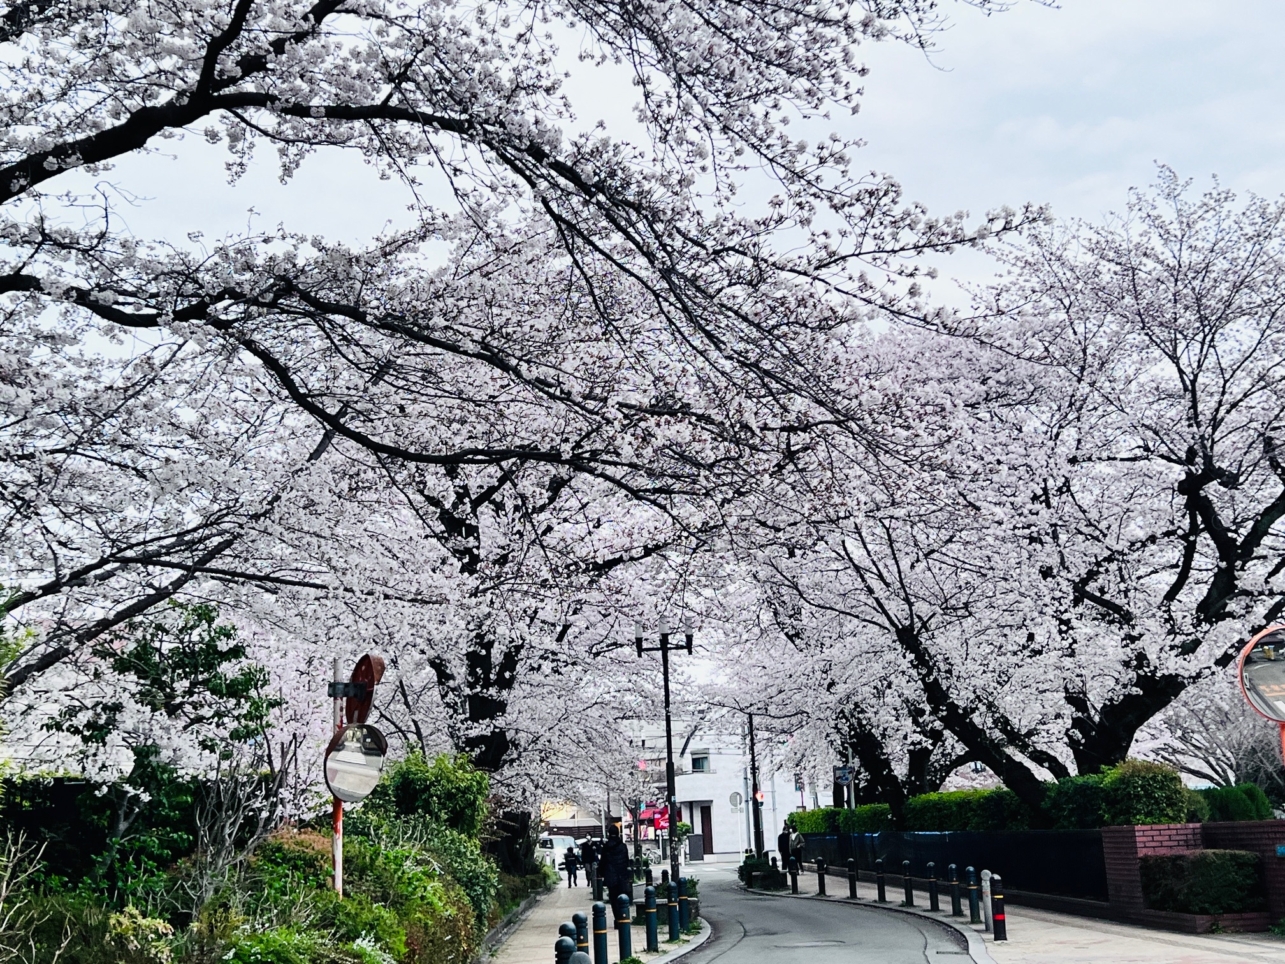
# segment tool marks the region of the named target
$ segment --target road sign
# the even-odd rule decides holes
[[[1285,723],[1285,626],[1273,626],[1254,636],[1241,653],[1238,668],[1242,692],[1254,710],[1269,719],[1279,723]]]
[[[343,802],[354,803],[363,800],[378,784],[388,749],[387,739],[374,727],[366,724],[347,725],[336,734],[326,751],[324,772],[326,783],[334,797]]]
[[[834,776],[834,781],[841,786],[846,786],[850,784],[855,777],[855,767],[849,766],[836,766],[833,768]]]

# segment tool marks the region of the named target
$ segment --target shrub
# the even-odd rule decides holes
[[[1185,821],[1187,812],[1185,789],[1176,770],[1163,764],[1133,759],[1123,762],[1107,772],[1103,781],[1107,825],[1135,825],[1181,823]]]
[[[886,804],[868,804],[849,809],[838,810],[837,825],[840,832],[855,833],[867,833],[891,830],[893,826],[890,806]]]
[[[392,766],[376,788],[367,798],[362,808],[397,817],[425,815],[435,822],[474,839],[480,835],[487,812],[487,798],[489,794],[489,780],[486,774],[476,770],[464,755],[439,755],[430,766],[422,754],[412,754]]]
[[[1141,876],[1144,899],[1148,907],[1159,910],[1201,914],[1235,913],[1262,909],[1265,905],[1258,854],[1244,851],[1222,850],[1202,850],[1163,855],[1149,855],[1141,857]]]
[[[988,790],[965,790],[925,794],[914,797],[907,801],[903,816],[904,830],[934,832],[957,831],[1019,830],[1028,829],[1031,823],[1031,812],[1012,792],[1004,788]]]
[[[1208,788],[1199,792],[1208,805],[1210,813],[1209,820],[1217,822],[1265,820],[1272,819],[1274,815],[1270,803],[1261,788],[1253,784],[1244,783],[1229,787]]]
[[[260,933],[245,933],[238,936],[223,959],[234,964],[311,964],[317,944],[316,939],[293,928],[282,927]]]
[[[1211,816],[1211,809],[1207,800],[1199,792],[1189,789],[1184,789],[1184,795],[1187,810],[1186,823],[1203,823],[1209,821]]]
[[[751,881],[751,875],[756,875],[758,879],[757,886],[767,890],[784,889],[787,882],[785,870],[779,867],[774,872],[770,859],[747,856],[738,869],[738,878],[748,886]]]
[[[1106,823],[1106,792],[1104,786],[1104,774],[1067,777],[1050,786],[1045,800],[1045,810],[1055,829],[1098,829]]]
[[[808,811],[794,811],[787,816],[786,821],[791,827],[801,833],[830,833],[835,831],[835,808],[821,808]]]

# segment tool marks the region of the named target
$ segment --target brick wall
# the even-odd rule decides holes
[[[1139,856],[1163,854],[1202,848],[1201,823],[1139,826],[1108,827],[1101,829],[1109,899],[1112,906],[1128,913],[1140,912],[1144,907],[1140,876]]]
[[[1269,917],[1275,922],[1285,916],[1285,857],[1276,856],[1277,844],[1285,844],[1285,820],[1212,823],[1203,825],[1202,830],[1204,848],[1215,849],[1247,850],[1260,853],[1266,885]]]

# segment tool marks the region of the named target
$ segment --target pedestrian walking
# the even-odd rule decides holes
[[[587,884],[592,887],[596,885],[599,859],[600,855],[600,846],[596,840],[589,838],[581,845],[580,852],[581,861],[585,867]]]
[[[803,861],[805,841],[802,834],[796,829],[791,832],[789,840],[789,847],[791,856],[795,859],[797,866],[801,870]]]
[[[564,866],[567,874],[568,882],[568,887],[574,887],[578,886],[578,870],[580,862],[579,858],[574,847],[568,847],[564,859]]]
[[[784,823],[782,831],[777,837],[777,847],[780,857],[780,868],[783,872],[788,870],[788,863],[790,855],[790,843],[791,831],[788,823]]]
[[[630,893],[631,888],[631,876],[629,866],[629,850],[622,840],[619,828],[614,825],[608,828],[608,838],[603,847],[599,861],[598,870],[607,892],[610,907],[617,908],[616,899],[620,894]]]

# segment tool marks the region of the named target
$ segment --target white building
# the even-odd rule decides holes
[[[700,851],[703,859],[738,861],[745,850],[753,848],[750,763],[748,751],[740,734],[704,730],[699,724],[673,722],[677,798],[681,814],[679,819],[689,823],[700,842],[691,852]],[[800,792],[796,790],[793,773],[769,773],[760,754],[760,788],[764,794],[762,814],[765,849],[775,852],[777,836],[788,813],[804,808]],[[631,739],[655,790],[651,799],[664,806],[666,767],[664,726],[648,725],[637,728]]]

